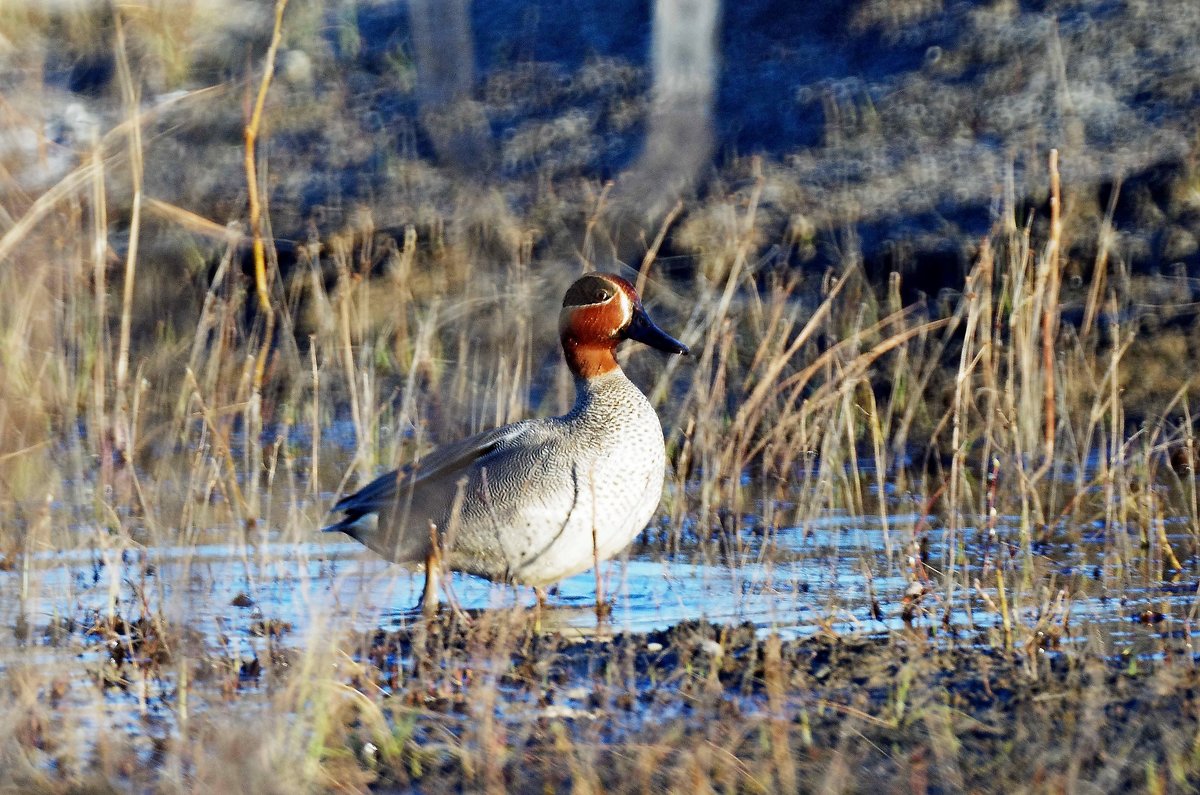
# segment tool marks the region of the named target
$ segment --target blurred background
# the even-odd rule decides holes
[[[752,180],[750,159],[760,155],[766,183],[757,220],[762,256],[779,266],[819,268],[854,248],[877,276],[900,271],[909,297],[956,285],[1005,200],[1041,207],[1048,195],[1047,152],[1059,148],[1064,182],[1072,191],[1068,229],[1100,218],[1117,186],[1114,253],[1144,269],[1197,269],[1196,97],[1200,96],[1200,22],[1193,2],[811,2],[753,0],[723,7],[717,0],[498,3],[357,1],[293,3],[286,11],[275,79],[266,106],[263,179],[274,237],[298,243],[369,223],[399,240],[410,225],[424,244],[436,235],[482,260],[511,256],[512,236],[527,237],[534,259],[637,264],[678,198],[688,198],[666,235],[660,256],[673,274],[720,268],[723,225]],[[0,152],[6,219],[10,227],[43,191],[69,174],[130,111],[122,99],[115,27],[123,30],[133,102],[153,117],[144,137],[145,195],[221,225],[245,221],[246,203],[241,144],[250,101],[261,76],[274,16],[267,4],[232,0],[108,3],[57,0],[51,3],[8,2],[0,13],[0,72],[3,76]],[[143,265],[179,276],[181,259],[195,271],[215,257],[210,243],[149,221]],[[111,184],[107,212],[115,222],[128,212],[130,197]],[[1095,233],[1073,235],[1080,263],[1095,253]],[[109,242],[118,258],[123,252],[119,232]]]

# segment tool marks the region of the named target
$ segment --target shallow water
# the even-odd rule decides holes
[[[308,543],[218,544],[35,552],[0,578],[0,674],[13,683],[29,679],[57,710],[59,740],[87,755],[103,730],[124,737],[152,770],[157,745],[179,736],[180,720],[210,710],[255,721],[256,711],[270,710],[280,675],[310,650],[333,652],[333,665],[351,663],[378,631],[419,627],[424,619],[416,606],[424,576],[383,561],[353,541],[315,532]],[[1197,565],[1186,521],[1168,523],[1168,535],[1185,568],[1171,580],[1159,576],[1154,545],[1144,548],[1096,528],[1032,546],[1027,554],[1014,543],[981,545],[977,529],[964,529],[956,582],[979,583],[978,591],[958,585],[948,612],[940,567],[943,530],[912,513],[887,517],[892,556],[886,555],[882,520],[833,514],[766,534],[741,532],[734,544],[687,542],[684,554],[666,555],[652,544],[635,543],[622,559],[602,564],[603,587],[613,609],[604,623],[595,616],[595,573],[588,571],[560,583],[541,619],[541,630],[570,638],[661,630],[689,621],[752,625],[761,636],[774,631],[784,636],[909,633],[957,646],[998,647],[1003,641],[994,566],[1005,566],[1017,648],[1051,654],[1074,645],[1112,658],[1192,655],[1189,617],[1196,611]],[[456,574],[448,578],[455,603],[469,613],[532,609],[533,592]],[[585,676],[566,683],[555,708],[567,716],[588,714],[592,680]],[[541,709],[527,692],[513,690],[496,713],[524,720]],[[129,626],[145,615],[168,623],[163,657],[154,629]],[[928,538],[925,566],[913,566],[914,530]],[[997,539],[1016,539],[1015,521],[1000,519]],[[639,712],[630,725],[662,718]]]
[[[416,607],[424,575],[386,562],[344,537],[314,536],[312,543],[155,547],[121,552],[83,549],[33,554],[26,567],[0,572],[0,624],[13,630],[0,635],[0,666],[38,659],[35,649],[78,648],[79,631],[112,611],[130,620],[153,612],[243,656],[255,656],[265,642],[260,635],[264,620],[284,628],[282,643],[297,644],[311,625],[361,631],[410,625],[421,618]],[[591,634],[600,631],[635,632],[663,629],[686,619],[753,626],[790,637],[826,632],[878,632],[914,626],[938,632],[946,612],[940,566],[940,528],[931,530],[924,595],[906,617],[906,590],[915,589],[912,563],[902,550],[887,559],[880,520],[832,516],[806,527],[777,530],[766,542],[754,536],[735,555],[715,553],[716,545],[701,545],[688,554],[671,555],[636,545],[621,559],[601,564],[603,587],[613,609],[602,626],[595,616],[596,575],[591,570],[566,579],[551,594],[545,628]],[[1063,590],[1072,597],[1063,641],[1102,641],[1110,654],[1145,636],[1145,627],[1159,624],[1157,613],[1177,619],[1189,615],[1197,600],[1196,557],[1183,558],[1185,570],[1166,580],[1153,576],[1147,559],[1116,567],[1102,531],[1075,542],[1034,544],[1029,560],[1014,546],[965,545],[966,580],[982,587],[956,590],[947,625],[963,632],[997,629],[995,564],[1021,571],[1025,592],[1005,595],[1018,606],[1016,618],[1032,627]],[[449,579],[453,601],[467,612],[533,605],[533,592],[454,573]],[[902,546],[920,520],[916,515],[893,515],[888,518],[893,545]],[[1168,535],[1180,557],[1191,545],[1185,522],[1173,524]],[[1015,536],[1015,529],[999,527],[1000,538]],[[963,536],[973,540],[981,534],[968,527]],[[961,559],[957,582],[964,582]],[[76,632],[62,631],[71,621]]]

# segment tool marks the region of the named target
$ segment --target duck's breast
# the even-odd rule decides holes
[[[647,526],[660,502],[664,480],[665,456],[662,429],[656,414],[639,391],[623,410],[603,419],[595,414],[563,418],[563,443],[546,452],[530,479],[540,495],[513,513],[506,553],[511,562],[510,580],[533,585],[548,584],[592,567],[596,560],[605,560],[619,553]]]

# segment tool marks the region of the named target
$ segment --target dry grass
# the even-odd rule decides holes
[[[1109,244],[1114,214],[1080,216],[1049,152],[1046,212],[1004,201],[959,290],[904,306],[899,283],[872,284],[850,233],[811,227],[781,167],[751,158],[728,165],[725,188],[685,204],[650,236],[637,276],[660,323],[694,347],[691,360],[622,354],[664,418],[672,467],[660,514],[638,556],[715,567],[739,584],[814,605],[804,616],[783,610],[753,627],[685,623],[663,632],[590,638],[537,626],[502,588],[468,625],[458,615],[381,630],[400,573],[343,558],[314,538],[331,497],[422,448],[519,417],[565,411],[572,391],[556,357],[555,305],[567,282],[596,263],[607,187],[547,170],[521,173],[556,136],[587,136],[568,124],[524,128],[508,142],[512,184],[483,187],[381,143],[388,199],[355,208],[353,225],[290,225],[308,237],[257,249],[277,236],[268,187],[299,178],[311,150],[266,145],[321,122],[287,115],[313,97],[280,83],[264,93],[267,132],[246,144],[249,170],[225,153],[229,173],[160,194],[199,119],[242,121],[263,73],[261,62],[237,81],[151,103],[131,64],[173,86],[171,75],[193,73],[191,44],[166,40],[174,24],[137,5],[116,23],[119,110],[70,147],[67,165],[44,185],[22,179],[61,144],[4,150],[0,235],[0,512],[0,613],[13,638],[0,643],[0,786],[17,790],[119,789],[281,792],[370,788],[761,791],[870,788],[1183,789],[1200,773],[1191,634],[1200,515],[1194,470],[1193,335],[1180,280],[1134,275]],[[1065,322],[1070,252],[1081,237],[1102,241],[1078,291],[1079,322]],[[578,83],[617,108],[636,80],[591,63]],[[807,540],[832,524],[846,530],[872,528],[869,543],[832,553]],[[811,593],[788,565],[858,561]],[[688,277],[668,278],[656,255],[665,241],[692,257]],[[827,273],[799,267],[823,235],[841,246]],[[329,132],[370,148],[372,131],[344,120]],[[8,116],[6,134],[40,134],[28,116]],[[1160,326],[1143,329],[1145,303],[1156,305]],[[838,576],[869,593],[851,598]],[[20,24],[45,31],[32,11]]]

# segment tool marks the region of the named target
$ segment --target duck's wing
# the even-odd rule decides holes
[[[533,430],[533,423],[527,420],[493,429],[435,449],[415,464],[383,475],[358,491],[339,500],[330,511],[346,514],[340,521],[323,529],[327,531],[343,531],[355,536],[362,520],[394,506],[397,502],[397,494],[411,495],[413,506],[432,500],[443,502],[447,491],[452,496],[457,485],[456,473],[465,471],[470,467],[496,454]]]

